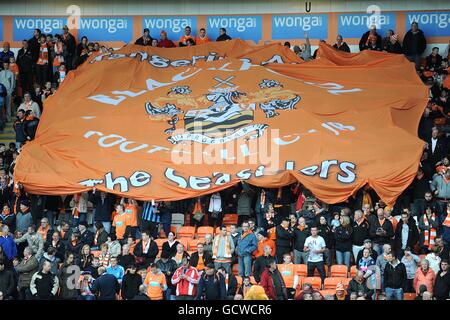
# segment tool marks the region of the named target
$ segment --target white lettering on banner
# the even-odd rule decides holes
[[[359,88],[346,89],[342,89],[345,87],[341,85],[336,83],[322,83],[308,82],[304,82],[305,84],[314,86],[325,89],[330,93],[336,95],[343,93],[355,92],[359,92],[363,90]]]
[[[145,28],[151,29],[166,30],[170,29],[173,33],[177,33],[183,30],[187,26],[191,26],[194,24],[192,19],[188,18],[173,18],[169,19],[165,18],[143,18],[144,22]]]
[[[378,20],[374,20],[371,16],[366,15],[362,14],[360,15],[340,15],[340,24],[343,26],[365,26],[369,25],[370,26],[373,24],[378,24],[378,28],[382,28],[383,25],[389,25],[390,23],[390,16],[386,15],[380,14]]]
[[[50,18],[15,18],[14,21],[16,29],[21,29],[25,30],[30,29],[40,29],[44,33],[49,33],[55,30],[59,30],[63,28],[64,23],[64,19]]]
[[[321,179],[329,179],[329,171],[330,167],[337,164],[339,168],[342,172],[337,173],[336,177],[339,182],[347,184],[352,183],[356,180],[356,174],[354,171],[356,168],[356,164],[350,162],[344,161],[340,163],[338,160],[324,160],[320,165],[314,165],[306,167],[298,171],[304,175],[312,177],[318,174]]]
[[[128,29],[128,23],[127,19],[117,18],[84,18],[80,19],[80,29],[87,29],[100,30],[98,29],[104,30],[111,34],[115,33],[119,30],[124,30]]]
[[[284,27],[290,28],[294,27],[296,28],[300,28],[304,31],[310,31],[312,27],[319,27],[323,25],[322,17],[318,16],[308,16],[278,16],[274,18],[275,27],[280,28],[286,28]]]
[[[247,28],[256,28],[257,26],[256,18],[250,17],[238,17],[240,18],[232,17],[209,17],[208,20],[210,26],[215,29],[224,28],[236,29],[239,32],[243,32],[247,30]]]
[[[447,29],[449,24],[450,24],[450,13],[448,12],[444,12],[440,13],[412,13],[408,15],[408,20],[410,25],[413,22],[417,22],[419,23],[419,27],[422,25],[436,25],[438,28],[443,29]]]
[[[335,133],[335,135],[339,136],[340,134],[339,130],[340,131],[354,131],[356,130],[355,127],[351,126],[346,126],[340,123],[334,122],[324,122],[326,123],[322,123],[322,126],[327,129]]]
[[[85,186],[92,187],[104,182],[106,189],[114,190],[115,186],[118,185],[120,192],[127,193],[131,187],[129,186],[137,188],[142,187],[150,183],[151,179],[151,175],[144,171],[136,171],[127,179],[126,177],[120,176],[116,178],[113,178],[112,172],[107,172],[104,177],[104,180],[98,179],[91,179],[85,180],[80,182],[80,184]]]

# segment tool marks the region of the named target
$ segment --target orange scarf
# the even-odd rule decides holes
[[[435,243],[435,239],[437,235],[437,230],[434,228],[430,228],[430,230],[425,230],[424,233],[424,241],[423,245],[428,247],[429,250],[431,250]],[[429,226],[430,225],[426,214],[424,214],[424,224],[425,226]],[[435,220],[435,215],[433,212],[431,219]]]
[[[45,65],[48,64],[48,48],[46,44],[45,43],[40,45],[39,58],[37,62],[37,64],[41,65]]]
[[[446,218],[443,223],[443,226],[445,226],[449,228],[450,228],[450,212],[449,210]]]

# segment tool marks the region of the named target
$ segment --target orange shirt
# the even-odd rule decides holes
[[[160,287],[162,286],[166,287],[167,286],[166,282],[166,278],[164,274],[160,272],[157,274],[153,274],[149,272],[146,277],[144,283],[147,287],[147,296],[152,300],[163,300],[163,289]]]
[[[198,271],[200,271],[204,269],[205,267],[204,263],[203,256],[201,256],[199,255],[197,267],[196,267]]]
[[[127,224],[132,227],[136,227],[138,226],[137,219],[137,207],[129,204],[125,206],[125,212],[127,216]]]
[[[179,42],[183,43],[187,43],[186,42],[188,39],[192,39],[195,43],[195,39],[192,35],[186,36],[188,35],[183,35],[182,37],[181,35]]]
[[[48,225],[44,230],[42,227],[39,227],[37,232],[41,234],[42,238],[44,241],[45,243],[47,235],[47,234],[50,228]]]
[[[10,63],[9,68],[12,73],[13,71],[13,73],[17,78],[17,76],[19,73],[19,69],[17,64],[15,63]]]
[[[204,44],[210,42],[210,40],[206,34],[204,38],[202,38],[199,36],[197,36],[195,40],[196,44],[197,45]]]
[[[128,215],[124,213],[122,214],[116,214],[115,218],[114,216],[113,224],[112,224],[116,229],[116,235],[119,240],[123,239],[127,225],[128,219]]]

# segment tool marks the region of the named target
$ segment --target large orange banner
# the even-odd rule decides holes
[[[338,52],[326,45],[321,46],[316,60],[304,63],[291,51],[279,45],[251,46],[240,40],[190,47],[167,49],[129,45],[111,55],[100,55],[90,60],[68,76],[57,93],[46,102],[35,140],[24,146],[15,168],[15,181],[22,183],[27,191],[38,194],[67,194],[96,189],[142,200],[172,200],[189,198],[221,190],[241,181],[260,186],[276,187],[299,181],[323,201],[333,203],[345,200],[367,183],[388,203],[392,203],[415,177],[424,144],[417,136],[417,126],[427,100],[427,90],[415,73],[413,65],[402,56],[375,52],[352,54]]]

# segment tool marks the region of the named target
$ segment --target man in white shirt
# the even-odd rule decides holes
[[[304,252],[309,252],[307,263],[308,277],[313,277],[315,269],[317,268],[320,274],[322,281],[324,281],[326,274],[324,264],[323,254],[326,248],[325,240],[320,236],[318,234],[318,230],[316,226],[310,228],[311,234],[305,241],[304,248]]]
[[[14,92],[16,80],[13,72],[9,70],[9,62],[4,62],[3,65],[3,69],[0,73],[0,83],[2,83],[5,87],[7,92],[7,96],[5,98],[6,103],[5,105],[6,111],[7,121],[11,121],[12,96],[13,92]]]

